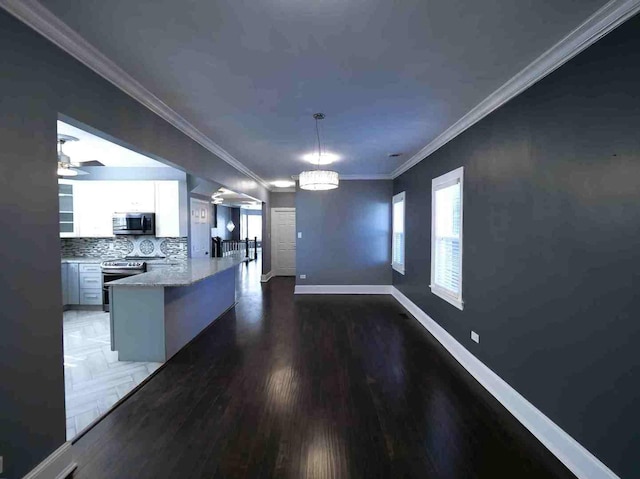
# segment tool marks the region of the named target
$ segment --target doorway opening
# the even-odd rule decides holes
[[[161,162],[108,140],[93,129],[62,116],[57,123],[58,137],[58,173],[60,244],[63,321],[66,433],[67,441],[76,438],[107,413],[153,374],[162,364],[156,362],[120,361],[114,342],[114,327],[109,310],[109,282],[174,264],[187,258],[187,199],[186,174]]]

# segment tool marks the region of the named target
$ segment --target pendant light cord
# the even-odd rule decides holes
[[[317,136],[318,144],[318,154],[317,169],[318,171],[320,167],[321,153],[321,148],[319,130],[318,122],[318,118],[315,118],[315,123]]]

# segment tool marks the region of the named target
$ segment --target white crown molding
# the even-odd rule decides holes
[[[366,294],[375,295],[392,293],[392,285],[296,285],[295,288],[294,294]]]
[[[273,190],[272,188],[272,193],[287,193],[296,192],[296,191],[295,187],[279,188],[275,188],[275,186]]]
[[[391,180],[394,178],[389,174],[355,174],[347,175],[339,174],[339,181],[366,180]],[[300,175],[292,175],[291,178],[298,181]]]
[[[418,163],[489,114],[549,74],[621,24],[640,10],[640,0],[611,0],[579,26],[522,70],[390,174],[376,175],[341,175],[340,180],[383,180],[394,179]],[[252,178],[271,192],[272,186],[245,166],[158,98],[47,9],[35,0],[0,0],[0,6],[104,78],[177,128],[198,143],[241,172]]]
[[[23,479],[63,479],[69,476],[77,466],[73,459],[73,449],[71,441],[68,441],[64,443],[24,477]]]
[[[116,64],[36,0],[0,0],[0,6],[40,34],[127,94],[181,131],[202,146],[239,171],[253,179],[271,192],[271,187],[268,183],[248,168],[172,109]]]
[[[620,479],[617,475],[579,443],[544,414],[477,358],[426,313],[396,288],[391,286],[391,294],[424,328],[428,330],[443,347],[492,395],[579,479]]]
[[[352,175],[339,175],[339,179],[347,181],[354,180],[393,180],[392,176],[389,174],[356,174]]]
[[[460,119],[399,167],[392,172],[390,176],[395,178],[423,160],[444,145],[501,106],[558,68],[624,22],[640,10],[640,0],[611,0],[580,25],[490,95]]]

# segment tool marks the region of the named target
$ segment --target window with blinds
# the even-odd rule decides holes
[[[463,167],[432,180],[432,235],[431,268],[431,291],[460,309],[463,309],[462,292],[462,257],[463,205]]]
[[[404,275],[405,271],[405,193],[403,192],[394,196],[392,203],[393,207],[392,212],[392,268]]]

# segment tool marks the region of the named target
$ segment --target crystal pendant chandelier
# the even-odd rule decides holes
[[[322,113],[317,113],[312,116],[315,120],[318,145],[318,157],[317,168],[314,170],[304,171],[299,174],[299,185],[301,189],[315,191],[337,189],[339,185],[339,176],[337,172],[329,170],[320,169],[320,164],[322,155],[319,131],[318,125],[318,121],[324,119],[325,115]]]

